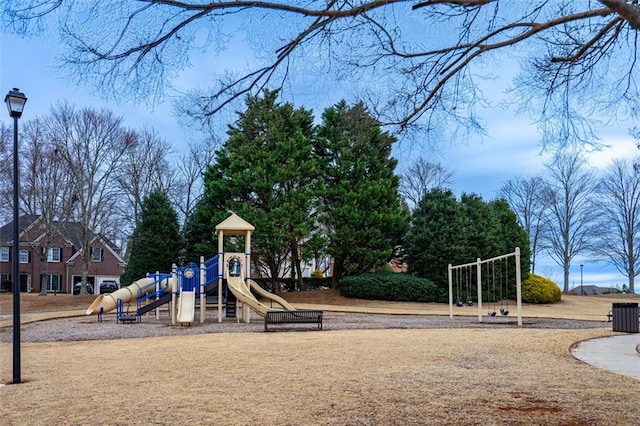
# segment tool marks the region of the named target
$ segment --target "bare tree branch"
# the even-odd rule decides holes
[[[18,6],[9,3],[2,8],[3,23],[18,25],[32,19],[43,20],[54,11],[61,17],[63,36],[70,50],[63,60],[75,69],[78,80],[93,80],[108,93],[155,100],[164,96],[168,85],[188,64],[190,52],[196,47],[195,40],[203,34],[220,37],[225,23],[246,19],[269,25],[269,31],[260,32],[260,42],[274,48],[247,70],[236,72],[228,79],[220,78],[211,90],[198,89],[191,115],[206,121],[241,97],[268,88],[281,88],[305,70],[306,58],[323,61],[336,78],[348,79],[355,85],[369,85],[360,92],[354,90],[351,96],[372,99],[381,123],[403,129],[419,126],[429,130],[445,119],[481,129],[474,108],[485,101],[478,84],[486,60],[500,60],[500,52],[519,53],[533,61],[514,86],[522,105],[532,114],[539,114],[540,127],[562,143],[573,137],[586,142],[589,131],[588,116],[604,114],[607,107],[637,111],[635,43],[640,22],[640,9],[636,1],[612,0],[576,3],[569,0],[556,1],[430,0],[410,2],[398,0],[342,0],[298,2],[294,1],[217,1],[213,2],[161,0],[107,4],[94,1],[26,0]],[[625,72],[604,77],[612,62]],[[582,91],[591,95],[586,102],[579,96]],[[252,24],[240,29],[251,35]]]

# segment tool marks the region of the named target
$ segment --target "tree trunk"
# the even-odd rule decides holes
[[[269,269],[271,278],[272,288],[273,293],[277,295],[281,293],[280,290],[280,285],[278,280],[279,270],[278,265],[271,263],[273,262],[268,262],[267,265]]]
[[[301,267],[300,262],[301,264],[298,248],[297,240],[293,239],[291,243],[291,250],[292,270],[295,270],[297,276],[298,284],[300,291],[305,290],[303,280]]]
[[[331,289],[335,289],[339,288],[339,282],[341,277],[344,272],[344,266],[343,261],[339,260],[334,260],[334,264],[333,271],[331,279]]]

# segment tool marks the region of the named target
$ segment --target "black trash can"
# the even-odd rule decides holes
[[[621,332],[636,333],[640,332],[639,305],[638,303],[612,303],[612,313],[613,331]]]

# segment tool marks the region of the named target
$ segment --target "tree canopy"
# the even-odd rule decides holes
[[[263,96],[247,97],[247,111],[238,114],[239,118],[228,130],[229,137],[221,149],[217,151],[215,161],[206,172],[205,183],[208,198],[219,197],[226,210],[232,210],[256,226],[253,251],[255,258],[267,268],[272,278],[276,279],[281,276],[287,266],[284,259],[292,259],[288,267],[296,268],[293,275],[301,279],[300,264],[300,249],[314,225],[314,193],[318,170],[317,162],[313,155],[313,116],[310,111],[295,108],[289,103],[281,104],[277,101],[278,92],[265,91]]]
[[[549,173],[545,186],[544,196],[549,204],[545,214],[550,226],[546,227],[542,238],[544,247],[547,253],[557,264],[563,268],[563,291],[568,293],[571,261],[577,256],[588,253],[594,248],[597,228],[597,218],[594,214],[597,210],[592,194],[597,187],[597,177],[594,170],[588,168],[585,158],[579,153],[559,153],[546,167]]]
[[[371,117],[363,104],[349,105],[342,101],[335,106],[324,111],[317,133],[317,151],[322,163],[322,176],[324,184],[320,191],[321,209],[320,221],[329,241],[327,250],[334,258],[333,280],[335,285],[343,275],[352,275],[366,272],[388,261],[392,247],[400,243],[409,218],[408,211],[401,202],[399,192],[399,179],[394,173],[397,162],[390,154],[395,138],[383,131],[376,120]]]
[[[559,1],[435,0],[394,0],[270,1],[173,1],[117,2],[41,0],[26,0],[19,2],[4,2],[1,24],[23,34],[37,32],[49,23],[58,27],[66,49],[62,61],[71,68],[69,74],[81,82],[88,81],[112,95],[149,99],[163,97],[175,77],[189,65],[192,53],[203,50],[215,54],[232,47],[236,34],[242,32],[256,56],[247,69],[215,70],[216,85],[204,90],[193,86],[183,110],[204,121],[233,101],[267,87],[285,89],[295,80],[311,75],[305,83],[315,85],[317,94],[339,81],[348,81],[359,100],[365,101],[379,121],[402,129],[416,125],[430,131],[444,120],[450,125],[455,122],[473,128],[479,126],[475,110],[486,101],[481,82],[495,77],[496,65],[508,61],[518,62],[520,70],[512,85],[514,101],[535,118],[548,141],[564,144],[571,139],[589,143],[593,119],[639,114],[636,47],[640,20],[640,7],[635,0]]]
[[[640,274],[640,171],[638,167],[638,158],[633,161],[627,160],[615,160],[607,169],[600,180],[597,190],[596,206],[599,212],[597,223],[596,242],[593,250],[596,255],[603,258],[616,267],[617,270],[628,278],[628,292],[635,293],[635,277]]]
[[[517,246],[521,251],[521,268],[524,279],[530,270],[530,254],[528,237],[525,230],[519,225],[515,213],[511,211],[507,202],[503,200],[496,200],[486,203],[480,196],[473,194],[463,194],[459,202],[450,190],[434,189],[426,194],[413,212],[411,224],[404,243],[410,272],[430,280],[439,287],[444,288],[448,287],[447,264],[457,265],[475,262],[477,258],[487,259],[513,252]],[[515,285],[514,272],[509,270],[511,287]],[[515,291],[510,290],[509,294],[514,295]]]
[[[366,272],[386,262],[393,246],[400,242],[408,219],[408,212],[402,205],[398,191],[398,178],[394,173],[396,162],[391,156],[391,148],[395,138],[384,132],[362,104],[350,105],[343,101],[324,112],[320,126],[314,126],[312,112],[277,102],[278,92],[265,91],[262,96],[247,96],[246,111],[239,113],[237,121],[229,128],[227,140],[216,154],[215,162],[209,167],[205,175],[206,192],[187,227],[189,239],[202,247],[208,246],[202,239],[214,235],[211,218],[230,211],[237,213],[256,227],[252,243],[252,257],[262,272],[266,272],[275,280],[286,275],[302,278],[301,264],[331,255],[334,262],[333,272],[334,284],[344,275]]]

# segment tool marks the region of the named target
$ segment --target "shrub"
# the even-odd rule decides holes
[[[352,276],[344,277],[340,282],[340,292],[343,296],[363,299],[376,300],[423,302],[443,302],[447,300],[446,295],[429,280],[406,274],[396,273],[370,273],[356,276]]]
[[[546,278],[533,274],[529,274],[528,278],[522,282],[522,298],[523,302],[544,304],[547,303],[558,303],[561,299],[561,291],[557,284]]]
[[[303,288],[300,288],[300,284],[298,279],[286,278],[278,278],[279,290],[288,292],[292,291],[315,290],[324,287],[329,287],[331,283],[331,277],[325,278],[303,277]],[[271,280],[267,278],[255,278],[254,280],[264,289],[273,293],[276,293]]]
[[[311,278],[325,278],[324,273],[318,268],[316,268],[311,275]]]
[[[373,269],[372,273],[394,273],[394,270],[392,266],[388,263],[384,263],[379,266]]]

